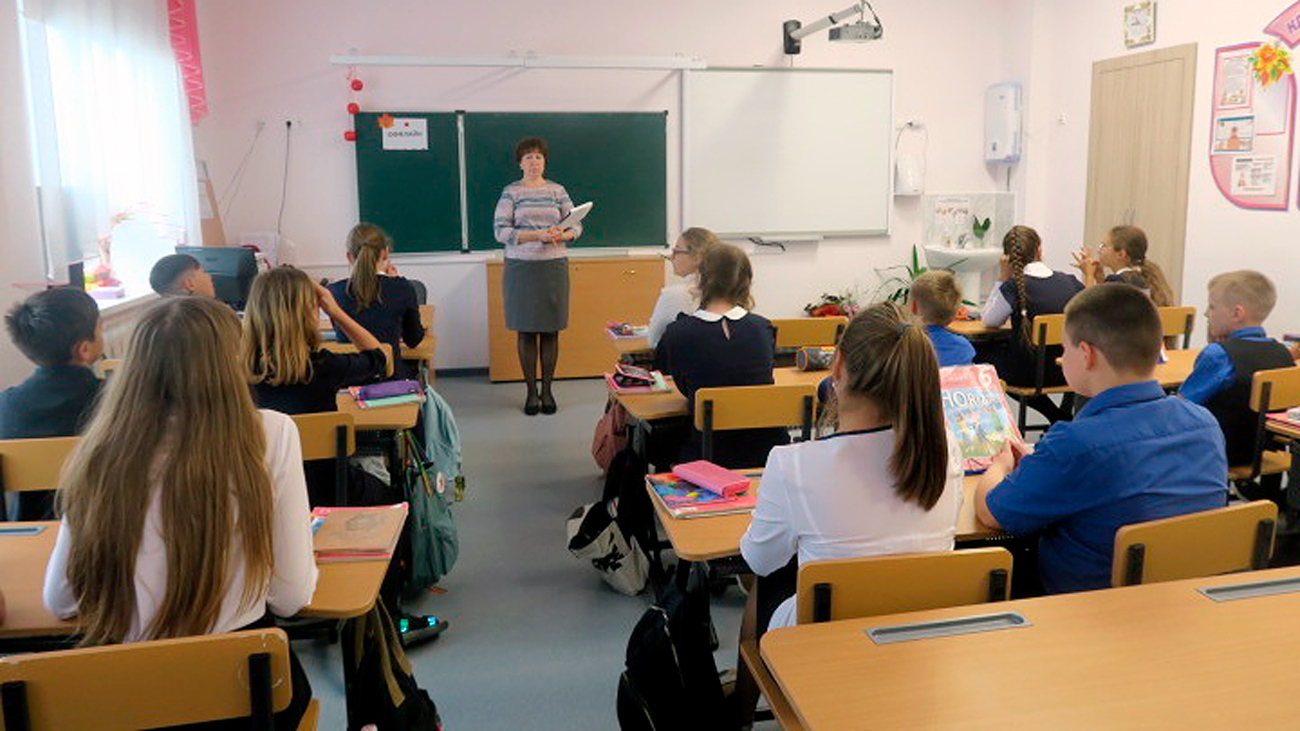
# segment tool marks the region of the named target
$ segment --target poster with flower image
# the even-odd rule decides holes
[[[1296,86],[1290,63],[1290,52],[1280,43],[1251,42],[1220,48],[1216,51],[1210,148],[1211,175],[1222,194],[1235,205],[1248,209],[1287,210],[1293,152]]]

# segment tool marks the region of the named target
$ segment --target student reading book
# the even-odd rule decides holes
[[[855,316],[844,332],[832,367],[839,410],[838,432],[826,438],[774,448],[767,460],[751,524],[739,543],[746,562],[760,577],[775,573],[797,556],[798,562],[905,552],[952,550],[963,487],[962,458],[955,439],[945,429],[936,357],[925,332],[897,305],[887,302],[866,308]],[[772,628],[795,624],[794,585],[780,587],[760,584],[760,623],[773,593],[781,603],[770,616]]]
[[[988,365],[975,365],[940,368],[941,394],[948,431],[959,442],[966,472],[983,472],[1008,441],[1019,441],[1020,436],[995,369]]]

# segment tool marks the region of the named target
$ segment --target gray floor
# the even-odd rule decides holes
[[[454,508],[460,535],[460,557],[452,573],[440,583],[448,593],[430,596],[407,608],[440,615],[452,624],[442,639],[410,651],[418,682],[433,696],[448,729],[616,729],[615,694],[629,632],[650,600],[648,592],[630,598],[608,589],[592,569],[573,558],[566,548],[565,519],[575,506],[598,499],[603,482],[589,452],[592,431],[605,402],[605,384],[596,380],[560,382],[555,391],[561,409],[557,415],[528,417],[521,412],[522,385],[490,383],[483,377],[439,378],[438,391],[450,402],[462,433],[467,490],[465,500]],[[295,643],[322,706],[322,730],[345,727],[339,647],[311,641]],[[742,598],[734,589],[713,600],[713,614],[721,645],[716,656],[720,668],[733,666]]]

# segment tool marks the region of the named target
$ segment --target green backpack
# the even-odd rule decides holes
[[[426,445],[420,446],[409,431],[404,434],[411,457],[405,480],[406,498],[409,503],[409,529],[403,593],[408,598],[419,596],[450,572],[458,556],[458,535],[451,507],[452,498],[459,500],[463,496],[464,480],[460,472],[460,452],[459,435],[447,403],[430,388],[426,390],[425,421]],[[426,449],[430,440],[440,440],[435,449]]]

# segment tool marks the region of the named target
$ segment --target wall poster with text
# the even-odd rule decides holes
[[[1277,59],[1287,60],[1287,52],[1272,44],[1253,42],[1220,48],[1216,51],[1210,148],[1211,171],[1216,184],[1228,200],[1243,208],[1281,210],[1288,208],[1293,152],[1296,84],[1288,66],[1283,74]]]

